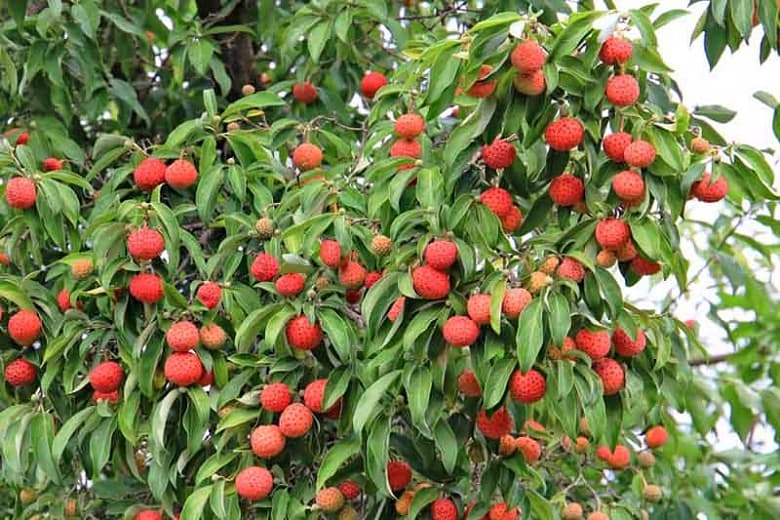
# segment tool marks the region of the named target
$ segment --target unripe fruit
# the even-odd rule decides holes
[[[118,390],[121,385],[124,374],[122,367],[118,363],[111,361],[106,361],[97,365],[90,371],[89,378],[90,384],[95,391],[103,393],[110,393]]]
[[[387,316],[390,321],[393,322],[399,317],[404,308],[406,299],[404,296],[399,296],[394,302],[388,311]]]
[[[133,175],[134,181],[137,187],[143,191],[149,192],[165,181],[165,177],[167,165],[159,159],[151,157],[143,160],[138,164],[134,170]]]
[[[608,101],[614,105],[620,107],[624,107],[632,105],[638,100],[640,93],[640,88],[638,82],[634,77],[627,74],[623,74],[609,78],[606,85],[605,94]]]
[[[443,239],[438,239],[428,244],[424,251],[424,260],[433,268],[440,271],[446,271],[457,261],[458,255],[458,250],[456,244],[451,241]]]
[[[487,294],[475,294],[470,296],[467,302],[467,315],[478,325],[490,324],[490,317],[491,295]]]
[[[185,159],[178,159],[170,164],[166,169],[165,174],[165,180],[168,185],[176,189],[185,189],[193,185],[197,181],[198,171],[193,163]]]
[[[367,273],[366,269],[358,262],[349,260],[339,268],[339,282],[348,289],[356,289],[362,286],[364,283]]]
[[[590,444],[588,439],[582,436],[578,436],[575,440],[574,449],[575,452],[580,454],[585,453],[588,449]]]
[[[501,218],[509,214],[513,206],[513,201],[510,193],[505,189],[497,187],[493,187],[484,191],[480,196],[480,201],[490,209],[497,217]]]
[[[467,397],[480,397],[482,393],[480,385],[473,370],[466,369],[457,377],[457,385],[460,392]]]
[[[38,494],[34,489],[28,488],[24,488],[20,491],[19,496],[20,502],[25,505],[29,504],[33,502],[37,499]]]
[[[279,416],[279,428],[284,436],[290,438],[298,438],[303,436],[311,429],[313,422],[313,414],[306,406],[300,403],[293,403],[286,407]]]
[[[551,275],[555,272],[560,262],[557,256],[553,255],[548,255],[544,260],[539,268],[539,270],[546,274]]]
[[[573,206],[584,199],[584,185],[581,179],[568,173],[564,173],[554,178],[550,183],[549,192],[550,197],[555,204],[559,206],[566,207]]]
[[[80,258],[73,261],[71,265],[71,272],[73,276],[76,280],[82,280],[86,278],[93,272],[94,266],[92,260],[85,258]]]
[[[528,289],[531,294],[536,294],[542,290],[545,287],[551,284],[553,281],[547,274],[541,271],[536,271],[531,273],[529,281],[529,289]]]
[[[509,385],[510,396],[514,401],[525,404],[530,404],[538,401],[544,397],[546,390],[546,381],[543,375],[538,371],[534,369],[530,369],[524,374],[519,370],[515,371],[510,380]]]
[[[440,498],[435,500],[431,506],[431,516],[432,520],[458,520],[458,511],[454,502],[447,498]]]
[[[713,182],[710,181],[712,177],[710,173],[704,173],[701,180],[694,182],[691,188],[691,193],[699,200],[703,202],[712,203],[722,200],[728,194],[728,184],[725,178],[721,176]]]
[[[279,455],[284,449],[286,442],[285,436],[282,432],[279,426],[273,425],[262,425],[255,428],[252,432],[250,438],[250,443],[252,451],[256,456],[263,458],[270,458]]]
[[[360,515],[355,508],[349,505],[346,505],[340,510],[338,515],[337,520],[360,520]]]
[[[615,350],[617,354],[626,357],[631,357],[639,355],[645,348],[646,344],[646,337],[642,329],[637,328],[636,335],[636,339],[632,340],[630,336],[623,329],[618,327],[612,334],[612,341],[615,346]]]
[[[509,413],[506,408],[502,406],[498,409],[489,417],[487,413],[484,409],[480,410],[477,417],[477,427],[487,439],[499,440],[504,435],[508,435],[514,427],[514,422],[512,417]]]
[[[595,231],[595,238],[599,245],[603,248],[611,250],[616,250],[623,246],[630,238],[630,230],[628,224],[624,221],[614,218],[608,218],[598,222]]]
[[[510,456],[514,454],[517,448],[514,438],[510,435],[503,435],[499,440],[499,447],[498,452],[500,456],[506,457]]]
[[[323,264],[333,269],[335,269],[339,267],[341,263],[341,252],[340,245],[337,241],[330,239],[326,239],[321,242],[319,254]]]
[[[530,302],[532,298],[531,293],[527,290],[523,288],[508,288],[504,294],[502,305],[502,311],[507,318],[511,319],[515,319],[519,317],[525,308]]]
[[[557,274],[562,277],[570,279],[578,283],[584,279],[585,274],[585,270],[582,264],[576,259],[569,257],[564,257],[557,269]]]
[[[64,505],[64,512],[66,517],[73,517],[77,516],[78,512],[78,502],[74,499],[67,499]]]
[[[528,73],[536,71],[540,69],[544,66],[546,60],[546,56],[543,48],[534,40],[527,39],[519,43],[512,52],[510,58],[513,65],[520,73]]]
[[[587,518],[587,520],[610,520],[609,516],[606,514],[602,512],[592,512]]]
[[[372,238],[371,247],[373,253],[379,257],[383,257],[389,255],[392,251],[392,242],[390,238],[384,235],[376,235]]]
[[[256,221],[255,225],[255,229],[260,239],[266,240],[272,237],[274,232],[274,227],[273,220],[267,217],[262,217]]]
[[[530,96],[536,96],[542,94],[546,88],[546,79],[543,71],[541,69],[526,73],[518,72],[513,80],[513,84],[516,91],[522,94]]]
[[[42,329],[42,323],[40,318],[36,312],[25,309],[21,309],[10,317],[8,323],[8,332],[11,338],[18,344],[22,346],[30,346],[39,336]]]
[[[450,282],[448,274],[437,270],[429,265],[423,265],[412,270],[412,281],[415,292],[423,299],[434,300],[445,298],[450,292]]]
[[[394,460],[392,461],[388,461],[386,468],[388,482],[391,490],[398,491],[407,487],[411,481],[412,475],[411,467],[404,461]]]
[[[35,366],[24,358],[19,358],[7,364],[4,371],[4,378],[11,386],[16,387],[25,386],[34,382],[37,376],[37,370]]]
[[[612,267],[616,263],[617,259],[616,255],[612,250],[603,249],[599,251],[596,257],[596,261],[599,266],[606,268]]]
[[[178,386],[189,386],[197,382],[201,378],[203,371],[203,366],[198,355],[192,352],[173,352],[166,360],[164,366],[164,374],[167,380]]]
[[[649,448],[653,449],[658,448],[662,446],[667,442],[668,438],[668,434],[665,428],[660,425],[655,426],[647,430],[646,435],[646,441]]]
[[[578,503],[574,502],[566,505],[563,510],[561,514],[562,520],[582,520],[583,516],[583,507]]]
[[[625,380],[625,373],[623,367],[615,360],[608,358],[604,358],[594,361],[592,367],[602,381],[603,391],[604,395],[613,395],[617,393],[623,388]]]
[[[138,301],[151,304],[155,303],[162,299],[164,293],[162,279],[155,274],[141,273],[132,277],[129,284],[129,293]]]
[[[710,144],[708,140],[702,137],[695,137],[691,140],[690,147],[691,151],[697,154],[702,154],[710,152]]]
[[[228,132],[235,132],[240,131],[241,127],[240,123],[234,121],[229,123],[228,123],[226,128]]]
[[[315,500],[316,505],[320,507],[321,510],[327,513],[331,513],[336,512],[342,508],[344,504],[344,497],[339,489],[335,487],[322,488],[316,495]]]
[[[655,456],[649,451],[638,453],[637,458],[638,465],[643,468],[650,468],[654,466],[656,462]]]
[[[37,193],[35,184],[32,180],[25,177],[12,177],[7,183],[5,195],[6,201],[12,208],[19,209],[27,209],[31,207],[35,204]]]
[[[248,96],[254,94],[256,89],[253,85],[249,84],[244,84],[241,88],[241,92],[243,96]]]
[[[408,513],[415,494],[413,491],[404,491],[394,505],[396,513],[402,516],[406,516]]]
[[[584,135],[584,128],[581,122],[575,118],[563,117],[549,124],[545,130],[545,140],[552,149],[557,151],[564,152],[578,147],[582,142]]]
[[[295,297],[303,291],[305,284],[305,277],[299,273],[289,273],[280,276],[275,283],[275,287],[277,291],[281,296],[290,297]]]
[[[414,139],[420,135],[425,130],[425,120],[419,114],[413,113],[408,113],[399,116],[394,125],[396,135],[403,139],[410,140]]]
[[[235,485],[236,491],[239,496],[246,499],[254,501],[263,499],[270,495],[273,488],[273,475],[267,469],[256,466],[251,466],[244,469],[236,475]]]
[[[494,93],[497,83],[496,81],[486,79],[491,73],[493,69],[490,65],[483,64],[480,68],[478,79],[466,92],[469,96],[477,98],[487,98]]]
[[[304,82],[297,82],[293,84],[292,90],[293,98],[298,102],[304,104],[310,104],[317,100],[317,92],[312,83],[306,81]]]
[[[654,146],[649,142],[642,140],[636,140],[626,147],[624,151],[624,159],[629,166],[639,168],[647,168],[653,163],[656,157],[656,151]]]
[[[226,341],[226,334],[223,328],[215,323],[209,323],[201,327],[199,331],[199,338],[202,345],[208,349],[213,350],[217,350],[222,348]]]
[[[611,345],[609,333],[605,330],[598,329],[598,330],[581,329],[575,336],[575,341],[577,348],[588,355],[591,359],[596,360],[604,357],[608,354]]]
[[[292,156],[293,165],[303,171],[307,171],[318,167],[322,164],[323,155],[322,150],[317,146],[310,143],[302,143],[294,149]]]
[[[599,57],[602,62],[608,65],[612,65],[625,64],[631,57],[633,48],[631,43],[627,40],[619,36],[610,36],[603,42],[599,53]]]
[[[515,439],[515,443],[518,451],[522,453],[526,462],[530,464],[538,461],[541,456],[541,446],[539,442],[527,436],[520,436]]]
[[[652,484],[649,484],[644,487],[643,492],[643,498],[649,502],[657,502],[661,500],[662,496],[662,491],[660,487]]]
[[[250,273],[257,281],[264,282],[272,281],[279,271],[279,262],[272,255],[265,253],[259,253],[254,259],[250,267]]]
[[[169,347],[175,351],[184,352],[195,349],[199,343],[199,332],[197,327],[190,321],[183,320],[175,323],[170,327],[166,333],[166,341]]]
[[[300,315],[291,319],[286,326],[286,337],[288,342],[292,348],[302,350],[312,350],[318,346],[322,340],[322,332],[319,323],[311,323],[305,315]]]
[[[548,355],[551,359],[555,360],[564,359],[576,360],[576,357],[571,355],[566,355],[565,353],[571,350],[576,349],[576,345],[574,340],[569,337],[565,337],[561,346],[550,345],[548,348]]]
[[[368,73],[362,78],[360,86],[361,91],[364,97],[368,99],[373,99],[378,90],[389,83],[384,74],[373,71]]]
[[[442,332],[445,340],[449,344],[456,347],[464,347],[472,344],[479,338],[479,326],[470,318],[466,316],[452,316],[443,324]]]
[[[616,163],[621,163],[625,161],[624,155],[625,149],[632,143],[632,138],[630,134],[626,132],[617,132],[612,134],[608,135],[603,138],[602,145],[606,156],[612,161]]]
[[[482,159],[487,166],[493,169],[504,169],[510,167],[516,158],[516,149],[511,144],[500,138],[496,138],[491,144],[483,145],[481,152]]]
[[[222,291],[221,287],[215,282],[208,281],[200,285],[196,293],[196,297],[206,308],[211,309],[215,308],[221,302]]]

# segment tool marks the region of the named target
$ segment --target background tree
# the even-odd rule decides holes
[[[775,175],[763,150],[723,139],[716,126],[734,115],[724,106],[685,107],[657,46],[656,30],[686,13],[645,8],[624,12],[595,10],[591,3],[517,1],[397,3],[370,0],[305,2],[12,1],[0,8],[0,108],[6,128],[0,151],[4,192],[0,289],[4,376],[0,394],[0,508],[11,518],[244,518],[516,518],[659,518],[778,518],[777,454],[760,443],[778,437],[778,297],[772,278],[778,247],[754,232],[777,236]],[[734,50],[755,30],[776,34],[777,6],[758,1],[756,24],[750,0],[711,1],[700,24],[712,66],[728,45]],[[734,345],[734,354],[711,356],[707,347],[713,332],[679,321],[675,303],[704,277],[711,281],[709,313]],[[667,301],[648,303],[641,292],[666,277],[678,285]],[[693,242],[704,265],[692,272],[681,248]],[[740,438],[726,451],[713,431],[726,427]],[[705,204],[720,215],[712,224],[689,217]],[[761,59],[778,48],[774,38],[763,38]],[[777,112],[777,101],[765,92],[757,96]]]

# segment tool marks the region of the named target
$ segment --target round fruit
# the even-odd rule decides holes
[[[516,69],[522,73],[528,73],[539,70],[544,66],[546,59],[546,55],[543,48],[534,40],[527,39],[519,43],[512,52],[510,58],[513,65]]]
[[[425,249],[423,256],[428,265],[439,271],[446,271],[457,261],[458,255],[458,249],[454,242],[444,239],[438,239],[428,244]]]
[[[498,440],[504,435],[508,435],[514,427],[514,422],[512,417],[506,409],[502,406],[489,417],[487,413],[484,409],[480,410],[477,417],[477,426],[484,436],[489,439]]]
[[[665,428],[660,425],[655,426],[647,430],[646,435],[646,441],[649,448],[653,449],[658,448],[662,446],[667,442],[668,438],[668,434]]]
[[[168,185],[177,189],[185,189],[193,185],[197,181],[198,171],[193,163],[185,159],[178,159],[167,166],[165,173],[165,180]]]
[[[564,152],[578,147],[582,142],[584,135],[584,128],[581,122],[575,118],[563,117],[549,124],[545,130],[545,140],[552,149],[557,151]]]
[[[42,162],[42,166],[43,170],[47,172],[52,171],[57,171],[63,169],[63,161],[57,158],[49,157]]]
[[[419,136],[425,130],[425,120],[419,114],[413,113],[409,113],[399,116],[395,123],[395,134],[404,139],[410,140]]]
[[[213,350],[221,349],[225,343],[227,338],[224,329],[215,323],[209,323],[201,327],[199,331],[199,338],[202,345],[208,349]]]
[[[712,177],[709,172],[703,174],[701,180],[694,182],[691,188],[691,193],[699,200],[703,202],[712,203],[722,200],[728,194],[728,184],[726,180],[723,176],[718,177],[715,181],[711,181]]]
[[[509,288],[504,294],[502,305],[502,312],[510,319],[514,319],[518,318],[525,308],[530,302],[532,298],[531,293],[527,290],[523,288]]]
[[[645,468],[650,468],[654,466],[656,462],[655,456],[649,451],[638,453],[637,457],[637,461],[640,467]]]
[[[565,207],[573,206],[584,199],[584,185],[581,179],[568,173],[564,173],[554,178],[551,182],[549,188],[549,193],[550,197],[554,203],[560,206]]]
[[[626,357],[631,357],[639,355],[645,348],[646,344],[646,337],[642,329],[637,328],[636,335],[636,339],[632,340],[628,333],[621,328],[618,327],[612,334],[612,341],[615,346],[615,350],[618,355]]]
[[[197,382],[201,378],[203,371],[203,366],[198,355],[192,352],[173,352],[166,360],[164,366],[164,374],[167,380],[178,386],[189,386]]]
[[[505,189],[497,187],[491,187],[480,194],[480,201],[485,205],[499,218],[505,217],[512,210],[513,202],[511,194]]]
[[[551,359],[555,360],[564,359],[576,360],[576,357],[571,355],[566,355],[566,352],[577,348],[574,340],[570,337],[565,337],[560,347],[551,344],[548,348],[548,355]]]
[[[364,285],[367,274],[366,269],[358,262],[349,260],[339,268],[339,282],[348,289],[356,289]]]
[[[451,345],[457,347],[464,347],[472,344],[479,338],[479,326],[470,318],[466,316],[453,316],[448,318],[443,327],[442,331],[445,341]]]
[[[610,338],[609,333],[605,330],[596,330],[582,329],[575,335],[575,341],[577,348],[588,355],[591,359],[596,360],[605,357],[608,353],[610,349]]]
[[[134,170],[133,175],[134,181],[137,187],[143,191],[149,192],[165,181],[165,177],[167,165],[159,159],[151,157],[143,160],[138,164]]]
[[[419,142],[415,140],[399,139],[392,144],[390,150],[390,157],[404,157],[417,159],[422,155],[422,148]]]
[[[506,233],[512,233],[516,230],[522,225],[524,217],[519,207],[513,205],[509,213],[503,217],[500,218],[502,226],[503,231]]]
[[[281,296],[290,297],[295,297],[303,291],[305,284],[305,277],[299,273],[289,273],[280,276],[275,283],[275,287],[277,291]]]
[[[272,219],[268,217],[262,217],[256,221],[255,225],[255,229],[260,239],[266,240],[272,237],[274,233],[274,223]]]
[[[90,384],[95,391],[105,393],[110,393],[118,390],[121,385],[124,374],[122,367],[117,363],[113,361],[106,361],[97,365],[90,371],[89,378]]]
[[[627,40],[619,36],[610,36],[603,42],[599,53],[599,57],[602,62],[608,65],[612,65],[625,64],[631,57],[633,48],[631,43]]]
[[[457,377],[457,385],[460,392],[467,397],[480,397],[482,394],[481,388],[475,374],[472,370],[466,369]]]
[[[392,240],[388,237],[380,234],[376,235],[372,238],[371,246],[372,252],[379,257],[383,257],[389,255],[392,251]]]
[[[265,410],[275,413],[280,413],[290,404],[292,399],[289,388],[286,384],[279,382],[267,384],[261,392],[259,397],[261,405]]]
[[[617,393],[623,388],[625,380],[625,373],[623,367],[615,360],[608,358],[604,358],[594,361],[592,367],[602,381],[603,391],[604,395],[613,395]]]
[[[642,140],[636,140],[626,147],[624,151],[624,159],[629,166],[639,168],[647,168],[653,163],[656,157],[656,151],[654,146],[649,142]]]
[[[304,404],[313,412],[317,413],[332,414],[340,412],[341,399],[327,410],[323,410],[324,395],[328,380],[325,378],[321,378],[308,384],[304,390]]]
[[[22,309],[11,316],[8,321],[8,332],[11,338],[18,344],[22,346],[30,346],[39,336],[42,329],[42,324],[41,320],[36,312],[26,309]]]
[[[615,252],[607,249],[603,249],[599,251],[596,257],[596,261],[599,266],[606,268],[612,267],[616,263],[617,259]]]
[[[273,475],[265,468],[255,466],[251,466],[244,469],[236,475],[235,486],[237,494],[241,497],[252,501],[261,500],[269,496],[273,488]]]
[[[640,88],[636,79],[632,76],[625,74],[609,78],[606,85],[605,94],[608,101],[614,105],[620,107],[630,106],[636,102],[640,94]]]
[[[563,510],[561,514],[562,520],[582,520],[583,514],[583,507],[578,503],[574,502],[566,505]]]
[[[587,520],[610,520],[609,516],[606,514],[602,512],[592,512],[587,518]]]
[[[313,422],[313,414],[306,406],[300,403],[293,403],[286,407],[279,416],[279,428],[284,436],[290,438],[299,438],[305,435],[311,429]]]
[[[127,246],[129,254],[137,261],[150,261],[158,257],[162,253],[165,248],[165,242],[161,233],[156,230],[144,227],[129,233],[127,241]]]
[[[421,298],[431,300],[441,299],[447,297],[450,292],[450,282],[448,274],[437,270],[429,265],[423,265],[412,270],[412,279],[414,290]]]
[[[384,74],[373,71],[368,73],[362,78],[360,86],[362,94],[368,99],[373,99],[379,89],[388,84],[388,80]]]
[[[406,298],[403,296],[399,296],[394,302],[388,311],[387,316],[390,321],[393,322],[398,318],[404,309],[405,305]]]
[[[319,506],[321,510],[327,513],[332,513],[336,512],[342,508],[344,504],[344,497],[340,490],[336,487],[329,487],[321,489],[316,495],[315,500],[316,505]]]
[[[541,458],[541,446],[539,442],[527,436],[520,436],[515,439],[516,448],[523,454],[526,463],[535,463]]]
[[[406,488],[411,481],[412,475],[411,467],[404,461],[388,461],[386,468],[388,482],[391,490],[398,491]]]
[[[543,71],[541,69],[526,73],[518,72],[513,80],[513,84],[516,91],[522,94],[530,96],[536,96],[542,94],[546,89],[546,79]]]
[[[576,259],[569,257],[564,257],[556,271],[559,276],[570,279],[578,283],[584,279],[585,274],[585,270],[582,264]]]
[[[435,500],[431,506],[431,516],[432,520],[458,520],[458,510],[456,505],[451,499],[445,498],[440,498]]]
[[[597,223],[595,231],[595,237],[600,246],[605,249],[616,250],[623,246],[630,239],[630,228],[626,222],[615,218],[608,218]]]
[[[341,263],[341,250],[340,245],[336,240],[326,239],[321,242],[319,254],[320,258],[324,265],[333,269],[335,269],[339,267]]]
[[[135,517],[135,520],[162,520],[162,514],[157,510],[152,510],[148,509],[144,510],[138,512]]]
[[[691,151],[695,153],[700,154],[708,153],[710,150],[710,144],[708,140],[702,137],[695,137],[691,140],[690,147]]]
[[[647,484],[643,489],[643,493],[644,499],[650,502],[657,502],[661,500],[662,496],[662,491],[660,487],[656,485],[651,484]]]
[[[37,376],[37,370],[35,366],[24,358],[19,358],[6,365],[4,372],[4,378],[11,386],[16,387],[25,386],[34,382]]]
[[[255,428],[250,435],[250,443],[252,451],[256,456],[263,458],[270,458],[279,455],[284,449],[286,443],[286,439],[279,426],[273,425],[262,425]]]
[[[492,73],[493,69],[490,65],[482,64],[480,68],[478,79],[466,92],[469,96],[477,98],[486,98],[493,94],[497,85],[497,81],[492,81],[485,79]]]
[[[509,509],[505,502],[501,502],[492,506],[488,512],[487,519],[490,520],[517,520],[519,513],[518,508]]]
[[[534,369],[530,369],[524,374],[519,370],[515,371],[509,383],[509,389],[511,398],[515,401],[526,404],[537,402],[544,397],[546,390],[546,382],[544,376],[538,371]]]
[[[319,324],[310,322],[307,316],[303,315],[299,315],[291,319],[286,326],[286,337],[289,344],[292,348],[302,350],[312,350],[319,346],[322,340],[322,332]]]
[[[222,294],[222,290],[219,284],[209,281],[207,281],[200,285],[197,290],[196,297],[199,302],[203,304],[206,308],[211,309],[215,308],[220,303]]]
[[[157,275],[146,273],[141,273],[132,277],[129,284],[129,292],[135,299],[143,303],[153,304],[162,299],[164,293],[162,279]]]
[[[490,317],[491,295],[487,294],[475,294],[470,296],[467,302],[467,313],[472,320],[478,325],[485,325],[490,323]]]
[[[261,282],[267,282],[272,280],[279,273],[279,262],[272,255],[265,253],[259,253],[254,259],[250,267],[250,272],[255,279]]]
[[[621,200],[628,201],[634,201],[644,197],[645,189],[645,184],[640,173],[628,169],[617,174],[612,181],[612,187],[615,193]]]
[[[297,82],[293,84],[292,90],[293,98],[298,102],[304,104],[309,104],[315,102],[318,96],[317,92],[313,84],[307,81],[302,82]]]
[[[605,154],[612,161],[616,163],[621,163],[625,161],[624,154],[626,148],[631,144],[632,140],[631,135],[626,132],[618,132],[605,136],[603,139],[602,144]]]
[[[344,496],[346,500],[353,500],[359,497],[361,491],[360,487],[357,482],[350,480],[345,480],[338,485],[339,490],[341,491]]]
[[[319,147],[310,143],[302,143],[294,149],[292,156],[293,165],[303,171],[307,171],[318,167],[321,165],[323,158],[323,152]]]
[[[14,177],[7,181],[5,196],[7,202],[12,208],[19,209],[27,209],[31,207],[35,204],[37,193],[35,184],[32,180],[25,177]]]
[[[661,267],[659,263],[653,261],[640,256],[636,256],[631,262],[630,266],[632,271],[636,274],[642,276],[655,274],[660,271]]]
[[[510,168],[516,157],[516,149],[508,142],[497,137],[491,144],[483,145],[481,152],[482,159],[488,167],[495,169],[501,169]]]
[[[175,351],[184,352],[195,349],[199,343],[199,331],[196,325],[189,321],[184,320],[175,323],[170,327],[166,333],[166,341],[169,347]]]

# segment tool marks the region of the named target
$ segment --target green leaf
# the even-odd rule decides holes
[[[441,456],[442,463],[447,473],[451,474],[454,469],[460,452],[458,442],[454,432],[446,419],[443,417],[437,422],[434,433],[434,440]]]
[[[483,386],[484,396],[484,408],[491,409],[497,405],[502,399],[506,391],[507,384],[516,366],[516,361],[513,359],[499,359],[491,368],[489,373],[485,379]]]
[[[353,429],[357,435],[361,434],[365,426],[378,412],[381,408],[378,403],[386,394],[389,388],[401,374],[402,370],[394,370],[381,377],[368,387],[358,401],[353,414]]]
[[[313,63],[317,63],[331,32],[330,24],[330,20],[323,20],[315,25],[308,33],[307,40],[307,44],[310,56],[311,56]]]
[[[356,346],[356,342],[350,333],[352,330],[351,325],[343,318],[337,314],[335,310],[327,308],[323,308],[318,313],[318,318],[328,338],[342,362],[348,363],[353,356],[352,351]]]
[[[203,518],[203,511],[212,491],[212,485],[208,485],[197,489],[190,494],[184,503],[181,513],[180,520],[198,520]]]
[[[427,487],[419,490],[415,492],[414,497],[411,503],[408,514],[409,520],[413,520],[430,504],[439,497],[441,493],[440,490],[435,487]]]
[[[92,464],[92,475],[96,476],[100,474],[110,458],[112,445],[112,438],[116,429],[117,423],[115,417],[111,417],[103,420],[99,426],[91,433],[89,444],[89,451]]]
[[[559,293],[553,293],[548,295],[547,300],[548,322],[550,329],[552,344],[556,346],[560,347],[569,333],[571,326],[571,310],[568,298]]]
[[[543,345],[544,338],[543,323],[543,306],[541,298],[534,298],[524,310],[520,317],[516,335],[516,341],[517,355],[519,362],[521,371],[524,373],[532,368]]]
[[[226,107],[222,114],[223,119],[235,114],[252,109],[258,109],[270,106],[280,106],[286,103],[275,93],[268,91],[262,91],[242,98],[234,102]]]
[[[707,118],[720,123],[726,123],[731,121],[738,113],[720,105],[704,105],[702,106],[696,106],[694,110],[694,115]]]
[[[332,446],[324,456],[318,470],[316,485],[317,490],[321,489],[327,482],[339,469],[345,462],[360,451],[360,442],[356,439],[346,439],[338,442]]]
[[[190,62],[199,74],[205,74],[215,49],[214,45],[208,40],[200,38],[195,40],[189,47],[187,53]]]
[[[432,378],[431,371],[426,367],[416,367],[406,383],[406,391],[412,423],[422,433],[427,436],[430,434],[430,429],[426,421],[426,414],[428,406],[432,384]]]
[[[177,388],[173,388],[159,403],[154,410],[152,417],[151,428],[154,441],[158,449],[164,449],[165,445],[165,432],[169,414],[172,407],[176,400],[181,394]]]
[[[89,406],[69,418],[62,426],[55,437],[52,444],[52,456],[55,464],[59,465],[63,454],[73,434],[89,419],[96,413],[96,406]]]
[[[583,13],[576,13],[570,16],[565,23],[565,28],[555,39],[550,52],[549,62],[558,62],[562,57],[570,55],[593,28],[593,22],[604,14],[603,12],[590,11]]]

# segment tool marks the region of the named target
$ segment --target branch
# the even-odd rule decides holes
[[[740,351],[730,353],[715,355],[697,359],[693,359],[688,362],[690,366],[710,366],[722,363],[728,361],[732,357],[739,353]]]

